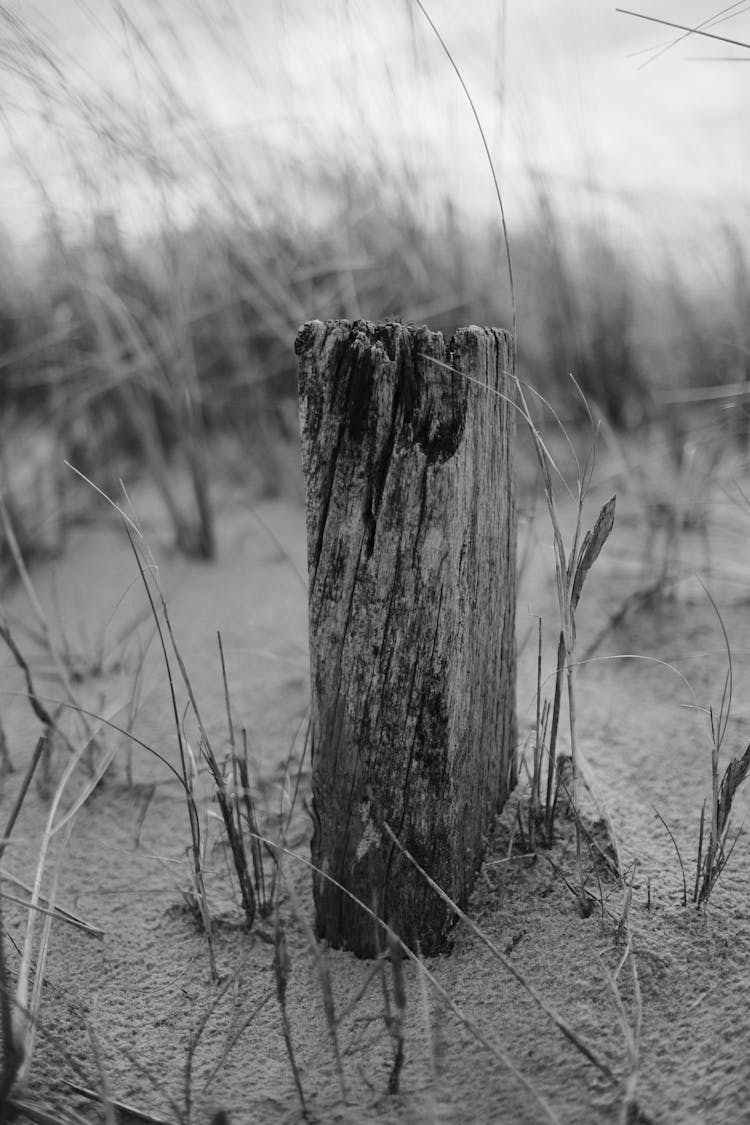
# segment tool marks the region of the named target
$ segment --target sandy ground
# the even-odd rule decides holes
[[[743,835],[707,909],[681,905],[682,881],[675,850],[653,809],[659,808],[681,849],[691,896],[700,806],[710,787],[709,704],[718,710],[726,662],[719,621],[692,572],[701,569],[726,622],[733,653],[734,695],[722,762],[744,750],[750,728],[750,569],[750,512],[717,499],[710,524],[711,573],[706,572],[703,538],[692,531],[681,536],[680,582],[606,635],[578,674],[578,729],[594,792],[611,817],[631,887],[632,958],[626,958],[622,888],[603,882],[604,907],[583,920],[561,873],[573,878],[573,828],[561,819],[561,838],[549,856],[506,863],[515,805],[501,816],[471,903],[471,918],[613,1072],[608,1078],[573,1047],[480,938],[460,924],[452,954],[427,965],[444,995],[406,965],[405,1056],[398,1095],[387,1093],[395,1046],[384,1019],[384,982],[393,1005],[393,980],[343,952],[329,953],[343,1072],[337,1073],[317,972],[303,923],[312,913],[309,873],[301,861],[286,861],[297,904],[285,889],[280,900],[290,962],[287,1011],[309,1119],[324,1122],[537,1122],[551,1118],[568,1123],[623,1121],[626,1083],[633,1080],[643,1121],[731,1124],[750,1121],[750,842]],[[65,850],[54,837],[46,886],[57,871],[59,903],[102,931],[99,937],[54,921],[29,1091],[49,1107],[74,1109],[91,1119],[93,1108],[69,1083],[100,1090],[164,1121],[206,1123],[220,1106],[234,1123],[292,1122],[302,1118],[274,987],[271,919],[244,934],[212,803],[205,801],[207,888],[218,921],[213,942],[220,982],[212,980],[205,938],[184,902],[190,883],[188,818],[179,787],[161,759],[110,731],[103,743],[117,747],[113,768],[77,815]],[[302,731],[308,707],[304,515],[297,503],[265,502],[253,508],[240,495],[223,497],[216,564],[194,564],[171,554],[146,497],[141,514],[204,723],[221,758],[230,746],[215,634],[222,632],[236,730],[246,728],[264,830],[274,835],[301,767],[302,787],[288,843],[304,860],[310,828],[303,806],[309,784]],[[116,720],[173,764],[178,753],[168,687],[156,642],[140,657],[151,627],[129,631],[146,606],[130,549],[118,523],[102,507],[99,520],[74,532],[64,557],[33,575],[57,638],[63,637],[81,672],[73,690],[95,712],[122,705]],[[556,627],[551,541],[544,511],[521,506],[520,552],[524,560],[518,610],[520,737],[524,743],[534,727],[536,617],[544,618],[546,675],[555,667]],[[616,528],[585,589],[579,612],[579,651],[583,653],[625,598],[645,585],[642,497],[619,496]],[[2,865],[3,893],[25,897],[10,877],[32,882],[54,787],[67,761],[62,749],[55,751],[45,782],[32,786]],[[40,731],[10,654],[2,651],[2,716],[15,771],[3,777],[0,815],[4,821]],[[48,658],[16,627],[40,692],[60,698]],[[7,898],[3,907],[11,972],[16,973],[27,913]],[[33,622],[20,588],[7,601],[18,620]],[[129,705],[139,664],[143,663],[142,697],[134,720]],[[748,794],[739,793],[735,824],[748,820]],[[605,483],[589,500],[590,520],[608,494]],[[186,717],[188,740],[197,749],[196,722]],[[506,1054],[527,1085],[497,1058]],[[78,773],[68,788],[74,794],[86,780]]]

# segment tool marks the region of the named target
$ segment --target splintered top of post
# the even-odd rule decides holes
[[[347,319],[322,321],[315,319],[305,323],[299,328],[295,342],[295,353],[298,357],[311,348],[320,348],[330,333],[342,334],[348,337],[353,334],[369,340],[372,345],[380,341],[386,345],[404,335],[417,338],[429,354],[434,350],[450,351],[459,338],[473,338],[480,339],[488,335],[498,338],[502,337],[509,349],[512,339],[510,332],[498,329],[471,325],[457,329],[446,348],[443,333],[429,330],[426,325],[405,324],[399,321],[390,321],[378,323],[362,319],[352,321]]]
[[[510,338],[506,332],[473,326],[459,329],[446,345],[442,333],[430,331],[426,326],[341,320],[307,322],[299,331],[294,348],[300,359],[299,374],[303,434],[317,435],[327,413],[340,417],[350,440],[359,441],[370,431],[382,435],[385,425],[408,431],[411,441],[422,448],[430,462],[452,458],[460,442],[465,425],[467,401],[472,384],[496,394],[502,392],[499,383],[510,362]]]

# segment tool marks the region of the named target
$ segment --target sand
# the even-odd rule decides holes
[[[216,637],[222,633],[236,735],[246,729],[262,829],[275,839],[298,774],[302,783],[289,833],[280,908],[289,959],[287,1005],[293,1047],[309,1120],[324,1122],[616,1122],[625,1119],[628,1089],[644,1121],[732,1124],[750,1120],[750,845],[743,834],[707,908],[691,903],[700,808],[711,787],[707,707],[718,711],[727,661],[718,619],[693,572],[702,572],[727,626],[733,654],[734,693],[721,762],[740,754],[749,740],[750,514],[719,498],[711,523],[711,570],[706,570],[702,536],[683,533],[678,583],[627,617],[578,670],[578,728],[592,791],[612,823],[632,896],[624,921],[625,890],[606,877],[590,886],[601,902],[583,919],[566,881],[574,879],[573,823],[560,815],[558,843],[533,859],[507,858],[520,789],[497,823],[468,913],[485,938],[459,923],[452,954],[427,963],[436,986],[405,964],[404,1058],[397,1094],[387,1092],[394,1065],[394,987],[392,970],[332,950],[327,957],[338,1018],[338,1069],[307,929],[312,916],[306,800],[310,790],[303,731],[308,707],[304,513],[298,501],[249,503],[240,490],[220,497],[218,560],[210,565],[187,561],[170,552],[157,506],[145,495],[136,500],[205,725],[220,759],[230,748]],[[112,1098],[163,1121],[205,1123],[221,1108],[236,1125],[302,1120],[275,990],[272,916],[245,933],[208,782],[201,778],[207,892],[216,920],[213,944],[218,980],[212,978],[206,940],[190,907],[190,833],[185,801],[168,765],[177,763],[177,741],[164,664],[148,621],[140,625],[146,602],[127,540],[113,515],[95,504],[96,518],[72,532],[63,557],[32,572],[55,635],[78,669],[73,691],[94,712],[112,714],[166,761],[110,731],[101,741],[116,751],[112,767],[78,814],[64,851],[59,832],[52,843],[45,886],[57,875],[57,902],[100,931],[95,935],[57,919],[52,926],[35,1051],[26,1093],[62,1121],[65,1112],[101,1120],[103,1112],[75,1088],[107,1089]],[[526,744],[534,724],[536,618],[544,618],[546,676],[554,666],[557,627],[550,537],[543,510],[526,504],[521,513],[522,576],[518,607],[520,740]],[[587,582],[579,611],[579,650],[582,654],[624,599],[647,584],[640,497],[619,496],[616,529]],[[33,784],[3,860],[3,894],[25,897],[10,877],[32,883],[53,792],[68,758],[58,747],[40,784]],[[9,652],[2,651],[3,722],[15,771],[3,777],[0,810],[3,824],[41,729]],[[489,947],[488,940],[590,1046],[602,1066],[587,1061]],[[41,695],[61,697],[49,658],[15,625]],[[28,912],[7,898],[3,903],[7,958],[15,976]],[[15,587],[6,600],[19,622],[34,623],[22,590]],[[670,826],[686,868],[688,905],[683,907],[680,863],[655,807]],[[735,827],[748,820],[748,793],[739,792],[734,809]],[[603,484],[586,506],[591,521],[608,493]],[[133,718],[130,700],[142,664],[142,699]],[[197,755],[198,724],[186,714],[186,737]],[[79,771],[66,792],[79,791],[87,778]],[[144,1120],[120,1111],[118,1121]]]

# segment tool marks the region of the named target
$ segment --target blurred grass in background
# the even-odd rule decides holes
[[[272,5],[257,4],[258,28],[222,0],[188,0],[154,7],[111,1],[95,10],[71,3],[78,39],[62,51],[49,24],[0,5],[0,67],[6,94],[0,118],[14,163],[13,189],[37,218],[35,232],[7,230],[2,238],[4,267],[0,281],[0,483],[26,551],[59,550],[67,518],[65,458],[113,495],[119,479],[146,473],[160,492],[180,550],[210,558],[216,546],[210,483],[216,473],[254,474],[267,494],[285,487],[281,450],[296,441],[296,372],[292,341],[301,322],[313,318],[412,319],[449,334],[463,323],[510,325],[510,298],[497,222],[456,195],[456,182],[427,182],[431,142],[422,104],[401,104],[400,77],[382,43],[372,44],[382,72],[352,91],[343,67],[338,104],[349,115],[346,136],[322,138],[302,111],[305,85],[282,66],[273,92],[254,76],[253,65],[270,41],[260,26]],[[750,269],[743,230],[718,213],[710,300],[693,270],[643,259],[596,206],[584,217],[569,215],[543,173],[530,173],[523,222],[510,222],[519,314],[519,373],[572,422],[584,412],[568,373],[611,427],[625,434],[657,427],[677,463],[694,419],[684,406],[694,396],[704,414],[745,448],[748,416],[744,395],[750,375]],[[218,125],[199,81],[210,42],[209,68],[225,67],[227,85],[243,79],[246,98],[257,93],[260,114],[254,134]],[[399,4],[409,67],[425,82],[442,65],[445,85],[454,80],[415,24],[414,8]],[[321,32],[319,57],[299,56],[299,71],[336,66],[337,53],[358,42],[346,3],[337,5],[337,34]],[[368,99],[386,98],[409,122],[388,151],[368,133],[368,120],[359,107]],[[290,36],[314,16],[298,5],[276,5],[276,33]],[[107,42],[107,74],[97,70],[93,35]],[[274,144],[273,97],[283,125],[284,144]]]

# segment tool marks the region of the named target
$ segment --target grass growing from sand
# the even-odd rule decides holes
[[[584,508],[594,465],[574,455],[573,532],[566,545],[564,506],[555,494],[559,456],[529,407],[530,384],[569,416],[603,412],[605,446],[631,450],[615,428],[657,412],[646,373],[673,360],[672,337],[699,320],[694,297],[675,282],[651,288],[644,302],[628,263],[591,227],[604,285],[592,296],[566,246],[559,212],[538,181],[538,219],[548,235],[543,255],[532,233],[516,232],[514,263],[550,331],[520,350],[517,389],[549,520],[559,630],[551,705],[542,700],[541,640],[529,789],[482,875],[502,909],[481,919],[456,907],[459,940],[494,964],[489,1012],[471,996],[471,973],[429,963],[382,925],[381,956],[357,970],[317,940],[310,922],[309,857],[298,835],[306,792],[305,754],[288,753],[273,802],[254,785],[241,695],[218,634],[219,654],[205,640],[199,661],[213,666],[227,730],[221,732],[200,694],[155,565],[136,526],[129,527],[136,571],[162,655],[175,746],[134,735],[149,644],[137,614],[130,633],[141,646],[127,697],[97,708],[78,689],[103,662],[75,667],[35,592],[27,560],[46,551],[41,508],[16,482],[23,452],[2,450],[4,552],[26,589],[37,633],[29,656],[9,615],[1,629],[43,733],[15,793],[0,848],[9,862],[24,845],[18,824],[41,824],[18,957],[8,916],[19,907],[5,867],[0,898],[0,1117],[19,1112],[40,1123],[81,1121],[73,1096],[85,1097],[108,1124],[125,1114],[142,1120],[225,1124],[223,1085],[251,1031],[261,1028],[240,1071],[272,1069],[283,1043],[280,1107],[261,1102],[270,1119],[439,1120],[455,1110],[443,1077],[467,1040],[512,1091],[503,1095],[526,1120],[572,1121],[570,1099],[557,1108],[553,1074],[582,1066],[614,1121],[648,1120],[642,1095],[644,999],[638,968],[638,863],[602,867],[584,803],[578,729],[576,616],[583,584],[612,528],[614,504],[608,501],[585,534]],[[217,513],[209,466],[239,449],[269,489],[275,486],[293,376],[290,342],[299,323],[316,315],[379,318],[392,311],[442,327],[457,319],[516,324],[513,286],[498,286],[494,236],[468,231],[447,200],[438,224],[421,223],[396,173],[320,167],[318,189],[338,200],[327,231],[290,224],[256,184],[235,176],[216,137],[187,163],[207,179],[217,209],[183,222],[175,201],[184,178],[174,152],[203,125],[167,79],[167,68],[133,16],[116,4],[124,33],[123,59],[158,96],[153,105],[191,129],[174,130],[175,149],[161,152],[142,112],[79,97],[78,76],[33,27],[1,8],[0,21],[19,49],[21,77],[59,133],[66,161],[92,194],[93,218],[81,239],[66,233],[56,202],[33,159],[25,165],[49,219],[47,256],[29,276],[19,269],[2,298],[13,313],[27,284],[31,294],[26,317],[5,316],[3,404],[14,427],[20,418],[53,430],[61,451],[105,492],[136,463],[146,470],[182,553],[209,558],[216,552]],[[171,875],[161,897],[188,903],[180,935],[197,923],[179,1006],[191,1012],[170,1059],[178,1074],[161,1074],[160,1052],[129,1041],[113,1012],[75,1010],[89,1046],[71,1048],[57,1025],[69,1027],[74,1001],[44,985],[61,924],[97,927],[61,905],[65,888],[65,845],[101,801],[121,807],[133,796],[144,803],[131,817],[159,840]],[[749,750],[719,771],[731,700],[731,653],[717,721],[711,715],[711,796],[701,818],[693,902],[705,909],[739,839],[729,835],[729,813],[750,764]],[[123,237],[76,150],[75,137],[86,131],[116,152],[161,200],[159,234],[150,247]],[[537,926],[552,925],[521,885],[547,899],[571,889],[581,915],[559,941],[560,962],[573,933],[585,980],[567,994],[524,949],[544,935],[502,931],[519,895]],[[177,786],[182,804],[177,858],[153,826],[155,782],[134,782],[146,759]],[[686,439],[699,440],[688,410],[671,406],[657,424],[657,450],[687,480]],[[674,378],[703,387],[706,369],[722,384],[741,346],[738,315],[732,352],[682,356]],[[612,340],[633,340],[651,297],[670,313],[661,350],[612,349]],[[76,1087],[33,1094],[39,1057],[76,1075]],[[664,570],[673,570],[674,539],[688,532],[683,496],[672,496]],[[662,474],[647,468],[624,479],[663,524],[663,499],[650,501],[645,490]],[[561,780],[560,715],[567,697],[571,773]],[[563,352],[585,395],[550,374]],[[10,768],[19,751],[11,742],[0,760],[3,788],[12,789]],[[146,995],[143,1019],[168,1024],[169,990],[154,1014]],[[109,788],[118,749],[126,759],[124,788]],[[596,979],[603,987],[582,1012],[575,1005]],[[53,664],[53,688],[40,688],[40,666]],[[558,798],[569,783],[570,820],[560,816]],[[300,1042],[306,1019],[318,1029],[316,1043]],[[546,884],[536,856],[548,855],[554,875]],[[735,437],[746,440],[744,415],[735,409]],[[213,904],[231,886],[229,916]],[[581,946],[602,950],[598,971]],[[738,277],[742,243],[735,234]]]

